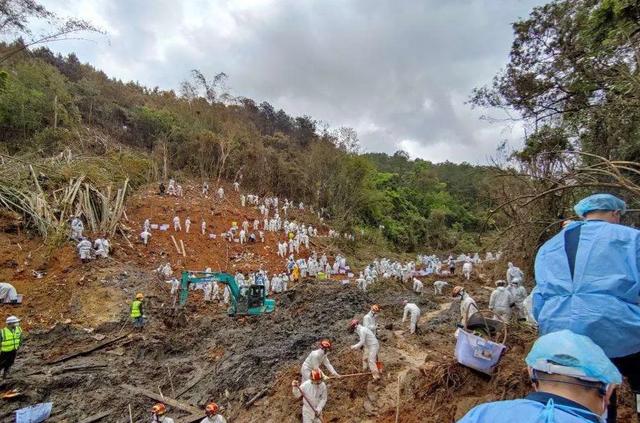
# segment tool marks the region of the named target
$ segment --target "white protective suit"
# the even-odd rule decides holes
[[[373,311],[370,311],[370,312],[364,315],[362,324],[367,328],[373,332],[375,334],[376,334],[378,325],[377,326],[376,315]]]
[[[180,220],[178,216],[175,216],[173,219],[174,231],[181,231],[182,228],[181,227]]]
[[[449,285],[447,282],[443,281],[436,281],[433,283],[434,289],[434,294],[441,295],[442,295],[442,289]]]
[[[461,314],[461,320],[462,324],[466,326],[467,316],[470,317],[474,314],[479,311],[479,309],[474,299],[468,294],[465,291],[462,296],[461,304],[460,308]]]
[[[492,293],[490,297],[489,305],[489,309],[493,311],[495,315],[499,316],[506,321],[509,321],[511,316],[511,306],[514,302],[514,298],[511,293],[506,287],[502,286],[498,286]]]
[[[414,292],[418,293],[418,294],[422,295],[423,289],[423,284],[419,279],[415,278],[413,280],[413,288]]]
[[[218,414],[215,414],[217,415],[206,417],[199,422],[201,423],[227,423],[227,421],[222,415]]]
[[[148,245],[149,238],[151,237],[151,233],[149,231],[145,230],[139,234],[142,241],[145,246]]]
[[[379,374],[377,366],[377,357],[379,349],[379,343],[374,333],[369,329],[361,325],[357,325],[355,331],[359,338],[359,342],[351,346],[351,349],[356,349],[363,348],[362,365],[362,369],[366,370],[368,366],[375,380],[379,378]]]
[[[90,241],[86,239],[84,239],[78,243],[77,248],[79,252],[80,258],[83,260],[88,260],[92,259],[92,245]]]
[[[75,240],[80,240],[82,237],[82,235],[84,228],[83,222],[78,218],[76,216],[71,222],[71,230],[72,228],[71,238]]]
[[[404,308],[404,310],[402,322],[405,322],[408,314],[410,315],[410,333],[413,334],[415,333],[417,327],[417,323],[419,319],[421,314],[421,310],[416,304],[412,303],[407,303]]]
[[[95,240],[94,244],[94,248],[96,251],[96,256],[102,257],[104,258],[108,257],[110,248],[110,244],[108,240],[103,238],[99,238]]]
[[[467,262],[464,263],[462,269],[463,274],[467,280],[469,280],[473,269],[473,267],[472,263],[467,261]]]
[[[507,283],[510,284],[515,280],[522,282],[523,278],[524,278],[524,274],[521,270],[521,269],[515,266],[510,262],[508,264],[508,268],[506,274]]]
[[[302,410],[302,423],[321,423],[319,417],[327,401],[327,389],[326,384],[322,382],[315,384],[310,380],[308,380],[292,388],[293,395],[297,398],[302,398],[303,405]]]
[[[0,303],[6,303],[13,302],[17,301],[18,297],[17,291],[15,287],[8,283],[2,282],[0,285]]]
[[[336,376],[338,375],[337,371],[333,367],[328,358],[328,355],[323,348],[318,348],[310,353],[305,360],[302,366],[300,371],[301,377],[302,382],[309,380],[311,376],[311,371],[315,369],[320,369],[320,365],[324,365],[331,375]]]
[[[515,304],[514,309],[517,319],[526,319],[526,311],[524,306],[524,302],[527,297],[527,291],[525,287],[520,284],[512,283],[508,289],[512,296]]]
[[[174,423],[174,419],[171,418],[166,416],[152,416],[152,418],[151,422],[154,423]]]

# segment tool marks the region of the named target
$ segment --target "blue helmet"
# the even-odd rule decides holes
[[[620,211],[622,215],[626,210],[626,203],[622,200],[614,195],[601,193],[603,194],[595,194],[587,197],[578,202],[574,207],[574,210],[578,216],[582,217],[586,214],[593,211]]]
[[[605,354],[603,350],[587,336],[577,334],[567,329],[547,334],[539,338],[534,344],[525,361],[530,368],[546,373],[563,375],[585,380],[607,384],[619,384],[623,381],[620,372]]]

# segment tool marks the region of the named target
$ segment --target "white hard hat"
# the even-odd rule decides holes
[[[21,320],[14,316],[10,316],[6,319],[6,323],[8,324],[17,323]]]

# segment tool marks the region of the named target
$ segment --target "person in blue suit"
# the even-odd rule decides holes
[[[640,391],[640,264],[640,231],[620,224],[620,220],[626,209],[624,201],[610,194],[596,194],[585,198],[575,205],[574,211],[584,220],[570,223],[539,249],[535,262],[536,287],[533,297],[533,314],[537,321],[541,335],[564,329],[588,336],[605,351],[629,382],[638,402]],[[609,411],[608,422],[616,422],[616,398],[614,394]]]
[[[599,346],[586,336],[575,334],[567,329],[542,336],[534,344],[526,359],[529,374],[535,391],[523,399],[493,402],[479,405],[468,412],[458,423],[583,423],[588,422],[601,423],[609,400],[616,386],[621,383],[621,374]]]

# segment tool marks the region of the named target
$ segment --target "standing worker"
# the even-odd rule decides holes
[[[365,371],[368,367],[372,374],[374,381],[380,380],[379,371],[377,365],[377,357],[379,349],[379,344],[377,338],[371,330],[361,325],[358,319],[353,319],[349,325],[349,331],[357,334],[359,338],[359,342],[349,347],[353,350],[363,348],[362,363],[362,370]]]
[[[22,343],[22,331],[19,325],[20,320],[15,316],[9,316],[6,320],[6,326],[0,333],[1,337],[0,350],[0,367],[3,371],[3,379],[8,376],[11,366],[14,364],[18,349],[19,349]]]
[[[470,318],[479,311],[479,309],[474,299],[466,292],[462,286],[455,286],[452,291],[452,297],[456,300],[460,300],[461,324],[465,327],[469,317]]]
[[[416,332],[417,327],[417,323],[419,319],[421,314],[421,310],[417,305],[413,303],[409,303],[407,300],[403,300],[404,309],[402,322],[405,322],[408,314],[410,314],[410,333],[413,334]]]
[[[314,369],[319,369],[321,365],[325,366],[331,375],[335,376],[339,376],[339,375],[330,362],[328,358],[328,353],[332,346],[331,340],[324,339],[319,342],[320,347],[309,354],[305,360],[300,370],[302,383],[309,380]]]
[[[151,423],[174,423],[174,420],[166,415],[167,410],[165,405],[161,403],[157,403],[157,404],[153,406],[151,410],[152,416]]]
[[[585,220],[571,223],[542,246],[536,255],[535,266],[536,286],[533,293],[533,314],[538,323],[541,335],[565,329],[587,336],[603,349],[606,354],[627,379],[635,396],[636,408],[640,405],[640,306],[638,301],[640,292],[640,266],[638,261],[640,248],[640,231],[620,224],[621,217],[627,208],[625,202],[611,194],[596,194],[579,201],[574,208],[576,214]],[[616,422],[616,396],[614,392],[608,412],[608,422]]]
[[[507,322],[509,322],[511,315],[511,308],[515,303],[515,299],[512,294],[507,288],[505,280],[499,280],[495,282],[496,288],[491,294],[489,304],[489,309],[492,310],[495,315]]]
[[[463,274],[467,281],[468,279],[469,281],[473,268],[473,267],[472,263],[468,260],[467,259],[463,265],[462,270]]]
[[[370,312],[364,315],[363,320],[363,325],[369,329],[375,334],[377,333],[378,324],[376,319],[377,319],[376,315],[380,312],[381,308],[377,303],[371,306]]]
[[[219,407],[214,401],[206,406],[205,410],[206,416],[200,423],[227,423],[226,419],[219,413]]]
[[[296,380],[291,382],[293,395],[297,398],[302,398],[303,403],[302,412],[302,423],[322,423],[321,415],[327,400],[327,388],[324,382],[322,373],[318,368],[311,372],[310,380],[305,381],[301,384]]]
[[[130,315],[133,321],[134,328],[139,329],[143,329],[145,322],[145,318],[143,310],[143,305],[144,295],[141,293],[137,293],[135,298],[131,305],[131,311]]]

